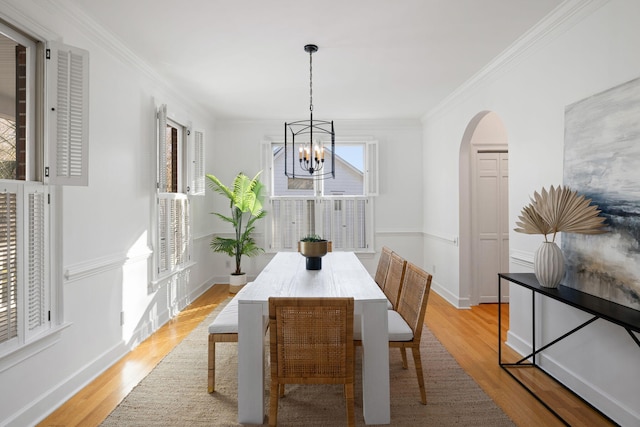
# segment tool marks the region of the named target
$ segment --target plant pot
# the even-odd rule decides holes
[[[243,286],[247,283],[247,277],[245,273],[244,273],[237,275],[232,273],[229,277],[229,292],[233,294],[235,294],[241,290]]]
[[[564,276],[565,270],[564,257],[560,248],[553,242],[543,242],[535,252],[534,261],[534,273],[541,286],[551,288],[557,288]]]
[[[300,241],[299,243],[300,253],[306,257],[306,270],[320,270],[322,267],[322,258],[328,251],[328,243],[327,239],[322,241],[316,241],[310,242]]]

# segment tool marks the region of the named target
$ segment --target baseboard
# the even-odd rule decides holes
[[[127,354],[129,350],[123,342],[120,342],[86,365],[55,387],[42,394],[39,398],[35,399],[27,406],[16,412],[9,418],[0,423],[1,426],[18,426],[35,425],[64,403],[78,392],[89,384],[111,366]]]
[[[432,280],[431,287],[431,291],[435,292],[455,307],[459,309],[470,309],[470,302],[469,298],[459,298],[434,280]]]
[[[637,408],[630,408],[622,405],[604,391],[547,355],[543,354],[538,357],[538,363],[551,375],[592,405],[612,419],[620,425],[640,425],[640,415],[637,411]],[[531,343],[523,339],[510,331],[507,334],[507,341],[506,345],[522,356],[531,353]]]
[[[596,408],[622,426],[640,425],[640,413],[637,412],[639,408],[630,408],[622,405],[606,392],[586,379],[578,375],[566,366],[562,365],[552,357],[542,354],[539,359],[540,364],[545,370],[562,383]]]
[[[105,352],[90,363],[78,370],[57,386],[47,391],[29,405],[12,414],[10,418],[0,421],[0,426],[14,426],[35,425],[89,384],[156,331],[172,318],[171,312],[179,312],[204,293],[214,282],[208,280],[200,285],[176,303],[176,307],[168,308],[159,314],[153,319],[149,319],[134,331],[131,338],[128,342],[121,341]]]

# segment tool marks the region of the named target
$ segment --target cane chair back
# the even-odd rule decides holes
[[[386,280],[392,253],[391,249],[385,246],[382,249],[378,263],[374,279],[380,288],[384,290]]]
[[[395,310],[401,292],[407,261],[395,252],[393,252],[390,257],[390,262],[383,290],[387,298]]]
[[[271,378],[269,425],[275,426],[277,422],[278,399],[284,392],[284,384],[344,384],[348,425],[352,427],[355,423],[354,410],[354,365],[353,318],[354,302],[353,298],[279,298],[271,297],[269,303]]]
[[[400,347],[403,363],[403,368],[407,369],[406,348],[411,348],[421,396],[421,403],[426,405],[426,393],[421,360],[420,347],[421,336],[424,323],[431,284],[432,276],[412,263],[408,263],[405,274],[399,300],[395,311],[397,314],[389,312],[390,317],[389,324],[390,347]],[[403,321],[407,324],[399,326],[410,327],[412,339],[400,338],[395,338],[396,332],[393,325],[400,324],[395,320]],[[402,319],[393,319],[399,315]]]

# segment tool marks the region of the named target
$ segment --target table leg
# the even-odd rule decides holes
[[[264,420],[264,339],[263,316],[263,304],[261,303],[239,301],[238,310],[239,323],[238,348],[238,422],[242,424],[263,424]]]
[[[388,334],[381,334],[380,331],[388,331],[388,322],[386,302],[363,302],[361,321],[362,341],[362,375],[363,397],[363,413],[366,424],[390,424],[389,360]]]

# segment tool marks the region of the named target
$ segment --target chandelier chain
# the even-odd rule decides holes
[[[310,112],[313,112],[313,97],[312,78],[312,55],[313,51],[311,49],[309,53],[310,57],[309,65],[310,75],[310,85],[309,83],[310,91]]]

